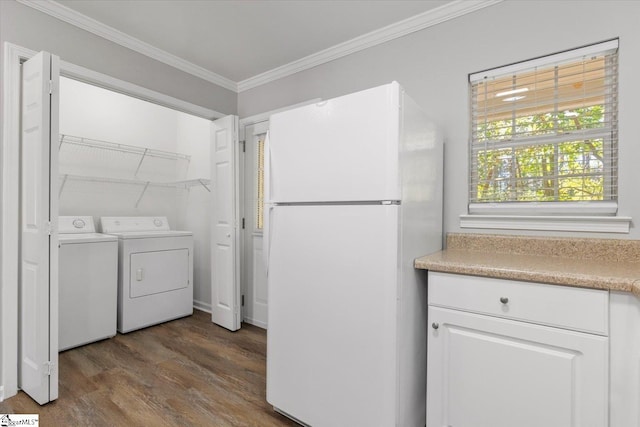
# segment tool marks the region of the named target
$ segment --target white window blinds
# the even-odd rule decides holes
[[[617,201],[617,147],[618,41],[614,40],[562,53],[470,75],[471,119],[470,164],[470,211],[483,204],[521,206],[542,202],[565,203],[572,206],[578,202],[609,203]]]

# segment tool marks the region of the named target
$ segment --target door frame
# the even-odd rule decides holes
[[[247,156],[245,151],[248,139],[255,135],[247,135],[246,131],[248,127],[261,125],[266,127],[265,133],[268,129],[268,122],[271,115],[281,112],[315,103],[321,102],[321,98],[315,98],[306,101],[239,119],[239,142],[242,144],[243,150],[240,162],[240,177],[239,181],[240,189],[239,195],[240,199],[241,211],[241,218],[245,219],[245,224],[252,220],[252,218],[247,218],[246,194],[249,185],[253,185],[252,181],[247,178],[254,178],[253,169],[255,165],[247,164]],[[250,228],[245,226],[240,229],[241,232],[239,236],[240,248],[240,290],[242,299],[248,292],[248,287],[253,285],[249,282],[248,278],[253,276],[249,274],[249,269],[253,269],[253,263],[248,263],[248,251],[254,249],[247,246],[246,242],[247,234]],[[241,304],[241,317],[242,321],[261,328],[265,329],[269,326],[258,322],[251,318],[247,318],[245,308]]]
[[[20,91],[21,63],[34,56],[37,52],[5,41],[3,56],[3,129],[0,150],[2,161],[2,213],[0,217],[1,238],[0,246],[0,402],[16,394],[18,389],[18,285],[19,211],[20,103]],[[79,66],[60,60],[60,75],[69,78],[110,90],[210,120],[214,120],[227,115],[222,113],[203,107]]]
[[[253,143],[258,136],[263,135],[268,131],[268,123],[268,118],[255,123],[244,124],[242,128],[244,132],[243,151],[243,169],[241,178],[242,186],[241,190],[243,207],[243,227],[241,237],[242,245],[240,283],[242,298],[242,312],[243,322],[266,329],[267,325],[266,318],[262,321],[255,315],[254,298],[256,291],[256,261],[255,257],[256,245],[256,239],[262,237],[262,230],[255,230],[256,216],[255,196],[257,171],[255,147]]]

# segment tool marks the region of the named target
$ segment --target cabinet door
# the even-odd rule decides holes
[[[602,427],[608,425],[608,338],[549,327],[436,307],[429,307],[427,395],[427,427]]]

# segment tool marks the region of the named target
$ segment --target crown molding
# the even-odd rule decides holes
[[[499,3],[505,0],[456,0],[444,5],[387,26],[326,49],[247,79],[238,82],[238,93],[311,68],[406,35]]]
[[[499,3],[505,0],[456,0],[444,5],[363,35],[279,67],[238,82],[233,81],[126,34],[52,0],[15,0],[21,3],[82,29],[202,79],[235,92],[241,92],[314,67],[377,45]]]
[[[237,93],[237,83],[231,80],[165,51],[124,33],[52,0],[15,0],[20,3],[99,36],[110,41],[183,71],[197,77]]]

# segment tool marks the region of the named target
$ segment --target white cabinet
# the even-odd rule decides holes
[[[429,313],[427,387],[427,427],[602,427],[608,425],[609,358],[608,325],[608,291],[574,288],[429,272]],[[559,291],[556,299],[553,293],[554,288]]]

